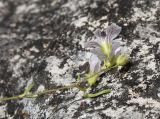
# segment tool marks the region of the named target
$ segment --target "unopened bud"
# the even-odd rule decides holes
[[[118,56],[116,61],[116,65],[119,66],[124,66],[128,61],[128,57],[126,55],[122,54]]]
[[[88,84],[91,86],[95,84],[99,76],[100,75],[96,74],[92,76],[88,78],[87,77]]]

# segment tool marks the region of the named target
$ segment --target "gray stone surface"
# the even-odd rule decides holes
[[[75,81],[75,73],[86,71],[85,64],[89,58],[89,53],[85,53],[83,47],[84,42],[90,40],[93,35],[93,31],[98,28],[106,28],[108,24],[114,22],[121,26],[123,30],[120,35],[123,39],[124,44],[128,47],[128,53],[130,56],[131,63],[121,69],[107,73],[102,79],[98,87],[93,90],[93,92],[100,89],[108,88],[112,89],[112,93],[93,99],[82,99],[83,92],[79,91],[75,88],[54,94],[42,96],[35,100],[33,99],[25,99],[13,101],[1,102],[0,105],[0,118],[3,119],[87,119],[160,119],[160,45],[160,0],[1,0],[0,3],[0,97],[8,97],[22,93],[24,89],[33,79],[36,83],[33,92],[40,91],[46,89],[55,88],[62,85],[67,85]]]

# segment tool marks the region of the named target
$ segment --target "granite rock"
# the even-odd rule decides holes
[[[93,32],[98,28],[105,29],[109,23],[115,23],[122,27],[122,31],[119,36],[123,38],[123,45],[126,45],[128,49],[128,54],[130,57],[130,63],[122,69],[118,69],[105,74],[97,87],[93,91],[109,88],[113,91],[109,94],[93,99],[82,99],[83,92],[82,92],[75,88],[56,93],[56,94],[45,95],[36,99],[24,99],[4,102],[0,102],[0,118],[3,119],[85,119],[156,119],[160,118],[160,44],[160,0],[1,0],[0,3],[0,97],[8,97],[20,94],[30,82],[34,81],[35,85],[32,91],[35,92],[42,91],[45,89],[50,89],[69,84],[76,81],[75,77],[77,73],[82,73],[87,70],[87,62],[90,54],[86,52],[83,47],[84,43],[93,37]]]

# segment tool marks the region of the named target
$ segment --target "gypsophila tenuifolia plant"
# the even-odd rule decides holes
[[[124,66],[128,61],[128,57],[122,49],[124,49],[120,46],[121,40],[121,38],[115,39],[119,34],[121,31],[121,27],[115,24],[112,24],[106,28],[103,32],[99,29],[98,29],[95,31],[93,40],[89,41],[90,42],[85,43],[85,48],[89,48],[91,53],[93,53],[90,58],[89,60],[90,70],[88,74],[86,74],[86,77],[84,77],[86,80],[81,80],[81,78],[79,74],[76,82],[71,84],[72,85],[63,86],[59,88],[55,89],[51,89],[47,90],[47,89],[41,92],[37,92],[35,93],[31,92],[32,87],[34,86],[34,82],[33,82],[27,87],[23,93],[17,96],[10,97],[4,98],[0,98],[0,101],[14,100],[18,99],[27,98],[35,98],[42,95],[50,93],[54,93],[58,90],[60,91],[71,88],[75,88],[75,87],[82,91],[84,91],[84,97],[89,98],[91,98],[96,97],[101,95],[110,93],[111,92],[109,89],[103,90],[93,94],[91,93],[87,93],[87,89],[91,89],[92,87],[100,77],[101,74],[113,68],[119,67],[120,66]],[[81,87],[81,83],[85,83],[86,82],[87,79],[88,85],[90,87]]]
[[[122,52],[122,47],[120,46],[121,40],[121,38],[115,39],[119,34],[121,31],[121,27],[115,24],[112,24],[106,28],[103,32],[99,29],[96,30],[94,34],[95,35],[93,39],[94,40],[88,41],[90,42],[85,43],[85,48],[89,48],[91,53],[95,54],[96,56],[94,56],[94,59],[92,55],[90,59],[94,61],[89,61],[90,67],[90,73],[88,74],[93,74],[94,73],[92,71],[94,66],[94,69],[105,70],[109,70],[111,68],[120,66],[124,66],[128,61],[128,56],[124,53],[126,52]],[[88,82],[90,85],[94,85],[96,81],[96,77],[98,79],[101,72],[98,73],[100,74],[95,73],[95,77],[94,78],[88,78]],[[102,68],[101,66],[101,69],[99,69],[100,67],[100,65],[97,65],[97,61],[100,60],[101,60],[101,63],[98,64],[104,64]],[[96,59],[95,57],[97,56],[98,57]],[[87,75],[89,76],[91,75]],[[96,66],[98,67],[95,67]]]

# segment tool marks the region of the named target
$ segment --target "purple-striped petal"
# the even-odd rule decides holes
[[[95,41],[89,41],[83,45],[85,46],[83,47],[88,48],[93,48],[101,46]]]
[[[90,49],[90,52],[95,53],[93,54],[97,55],[98,58],[102,61],[106,59],[106,58],[105,54],[101,51],[100,47],[96,47],[98,48]]]
[[[117,25],[113,23],[114,24],[112,24],[106,28],[105,33],[106,31],[106,38],[105,36],[106,41],[111,41],[118,36],[121,31],[121,27],[120,27]]]
[[[92,73],[100,71],[101,66],[101,62],[97,56],[93,54],[92,54],[89,61],[90,68],[90,72],[92,72]]]
[[[115,56],[113,55],[119,55],[121,52],[120,41],[114,41],[116,40],[112,41],[112,51],[111,55]]]
[[[94,33],[96,42],[99,44],[101,44],[101,42],[105,41],[105,37],[106,36],[102,35],[102,33],[100,29],[97,29]]]

